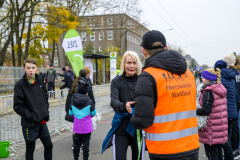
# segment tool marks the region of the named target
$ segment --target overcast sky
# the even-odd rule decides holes
[[[200,65],[206,64],[212,67],[217,60],[222,59],[226,55],[235,52],[240,55],[240,0],[140,0],[143,9],[142,20],[148,22],[148,29],[155,30],[164,31],[164,34],[168,43],[173,45],[180,46],[185,50],[185,54],[189,54],[194,58],[195,58]],[[173,28],[173,30],[165,31],[165,30]]]

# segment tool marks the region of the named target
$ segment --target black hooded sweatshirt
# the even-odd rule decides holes
[[[135,91],[135,112],[131,118],[131,124],[132,124],[134,128],[141,129],[145,129],[149,127],[153,124],[154,118],[154,112],[157,102],[157,85],[154,78],[150,74],[146,72],[142,72],[138,78],[138,79]],[[143,68],[143,70],[150,67],[159,68],[165,70],[174,74],[183,74],[185,73],[187,68],[187,64],[184,58],[178,52],[171,50],[163,50],[154,54],[146,60],[145,65]],[[150,157],[158,159],[159,158],[176,158],[179,160],[181,160],[181,157],[190,155],[191,154],[198,154],[198,148],[197,150],[191,151],[187,153],[184,152],[183,154],[180,153],[168,155],[164,155],[164,156],[156,154],[150,154]]]

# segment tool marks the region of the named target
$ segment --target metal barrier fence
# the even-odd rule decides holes
[[[11,143],[11,149],[15,152],[14,148],[20,146],[21,146],[21,144],[25,143],[22,133],[21,121],[21,117],[14,112],[13,107],[13,95],[9,95],[11,96],[4,96],[0,97],[0,141],[10,141]],[[50,119],[48,123],[47,121],[48,128],[51,135],[55,134],[59,134],[61,135],[60,131],[67,129],[71,130],[73,123],[66,121],[65,120],[65,104],[67,96],[69,91],[68,89],[63,89],[65,90],[57,91],[50,91],[48,92],[49,96],[48,103],[49,101],[49,109]],[[62,97],[60,92],[63,92]]]
[[[12,92],[14,88],[15,83],[20,79],[21,79],[25,72],[22,67],[0,67],[0,92]],[[45,69],[44,70],[46,74],[47,68],[38,68],[37,74],[38,73],[40,73],[41,69]],[[63,84],[61,81],[58,81],[54,84],[57,86],[59,86]],[[62,73],[61,70],[61,68],[54,68],[58,73]]]

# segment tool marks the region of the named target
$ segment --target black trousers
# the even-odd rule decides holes
[[[53,144],[49,135],[48,137],[44,137],[39,139],[42,141],[44,148],[44,159],[47,160],[52,160],[52,154]],[[33,142],[26,142],[26,154],[25,156],[26,160],[33,160],[33,157],[35,149],[35,141]]]
[[[87,133],[89,134],[75,134],[74,138],[73,136],[74,140],[74,148],[73,150],[74,160],[78,160],[80,149],[80,148],[83,143],[83,160],[88,160],[89,154],[89,149],[90,143],[91,133]]]
[[[198,160],[199,158],[199,157],[198,153],[196,153],[182,157],[172,158],[160,158],[156,159],[156,158],[150,160],[180,160],[178,159],[183,160]]]
[[[239,148],[239,123],[238,121],[239,117],[235,118],[237,119],[233,119],[232,135],[231,140],[232,151],[238,150]],[[240,103],[236,103],[237,109],[237,115],[238,115],[240,107]]]
[[[131,146],[132,152],[132,160],[137,160],[138,158],[138,151],[137,138],[136,134],[133,138],[131,135],[122,135],[124,136],[119,135],[115,135],[115,139],[116,153],[116,160],[126,160],[127,158],[127,150],[129,145]]]
[[[228,119],[228,140],[224,145],[223,143],[222,147],[224,151],[224,159],[228,160],[232,160],[234,159],[231,144],[232,131],[234,119]]]
[[[67,88],[70,89],[71,88],[71,84],[66,84],[66,83],[60,87],[60,90]],[[61,90],[61,95],[63,98],[63,92]]]
[[[204,143],[205,152],[208,158],[208,160],[223,160],[222,150],[222,146],[221,144],[217,145],[210,145],[212,146],[205,144]]]
[[[55,91],[55,82],[48,82],[48,91]],[[55,99],[55,93],[50,93],[50,97],[51,95],[53,98],[53,95]]]

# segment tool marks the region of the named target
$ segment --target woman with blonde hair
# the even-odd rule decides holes
[[[204,144],[205,152],[209,160],[223,160],[222,149],[222,144],[225,144],[228,140],[228,122],[227,103],[226,94],[227,96],[227,91],[223,85],[222,85],[220,80],[221,76],[221,71],[219,68],[213,69],[209,68],[202,72],[202,79],[203,85],[201,90],[201,94],[199,99],[199,103],[201,106],[201,108],[197,109],[197,115],[202,116],[208,116],[208,118],[206,126],[198,130],[199,136],[199,141]]]
[[[137,142],[136,129],[131,125],[130,120],[134,109],[135,97],[135,88],[139,74],[141,73],[142,65],[137,53],[132,51],[127,51],[124,55],[120,67],[121,73],[120,71],[119,77],[114,78],[111,83],[111,107],[115,110],[115,114],[112,121],[112,127],[108,134],[103,142],[102,149],[102,153],[114,143],[114,160],[126,160],[127,150],[129,144],[132,150],[132,160],[137,160],[138,156],[138,147]]]

